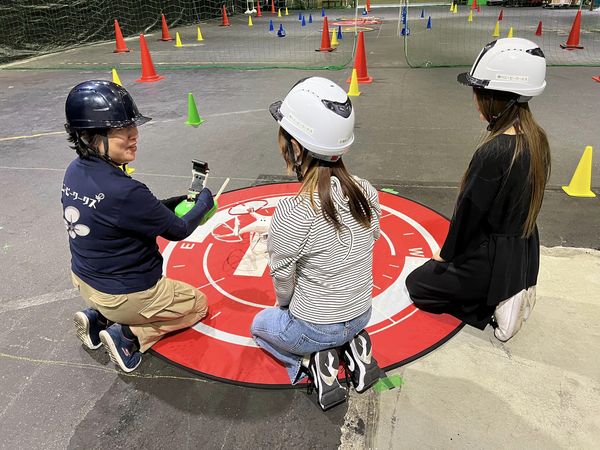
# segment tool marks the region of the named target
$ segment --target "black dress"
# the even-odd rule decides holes
[[[537,230],[528,238],[522,238],[523,225],[528,213],[531,191],[528,181],[529,159],[526,151],[510,166],[515,152],[516,136],[501,135],[477,149],[468,168],[463,190],[457,201],[448,234],[440,253],[444,263],[431,260],[415,270],[408,277],[406,283],[410,297],[418,308],[433,313],[448,313],[472,326],[482,329],[488,324],[498,304],[520,292],[536,285],[539,268],[539,240]]]

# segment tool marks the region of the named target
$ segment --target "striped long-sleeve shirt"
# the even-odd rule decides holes
[[[313,194],[317,211],[311,207],[310,200],[302,195],[281,200],[278,205],[268,233],[268,246],[271,274],[279,306],[289,306],[292,316],[312,323],[325,324],[344,322],[355,318],[367,311],[372,305],[372,259],[374,243],[379,237],[379,219],[381,212],[377,192],[368,181],[356,178],[371,206],[372,218],[370,227],[366,228],[357,222],[351,214],[347,199],[343,195],[339,181],[335,176],[331,178],[332,197],[342,226],[339,231],[326,219],[320,209],[318,194]]]

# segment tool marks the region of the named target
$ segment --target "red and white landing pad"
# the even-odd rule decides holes
[[[209,312],[205,319],[192,328],[165,337],[153,347],[153,351],[172,362],[206,376],[235,383],[271,387],[289,387],[289,379],[283,366],[255,344],[248,332],[253,319],[258,312],[275,304],[275,298],[269,272],[266,250],[266,231],[279,200],[296,194],[300,186],[297,182],[257,186],[225,193],[219,198],[219,209],[213,218],[183,241],[173,243],[159,238],[159,246],[164,258],[163,272],[166,276],[186,282],[202,290],[208,298]],[[405,285],[407,275],[430,258],[443,242],[448,229],[448,221],[437,213],[417,203],[386,192],[379,192],[382,211],[381,236],[375,247],[373,274],[373,313],[367,329],[372,339],[375,356],[382,368],[389,369],[409,362],[427,353],[448,339],[460,329],[462,323],[451,316],[430,314],[416,309],[410,300]]]

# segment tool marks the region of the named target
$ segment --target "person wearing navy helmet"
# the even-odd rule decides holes
[[[476,106],[481,118],[487,125],[488,133],[476,150],[463,177],[449,230],[442,248],[431,259],[408,276],[406,282],[410,297],[418,308],[433,313],[448,313],[481,330],[491,323],[496,339],[506,341],[516,334],[528,318],[535,303],[535,292],[539,267],[539,240],[536,222],[550,173],[551,158],[547,135],[535,120],[529,106],[529,101],[542,94],[546,86],[546,61],[543,51],[533,42],[519,38],[504,38],[487,44],[481,51],[469,72],[458,75],[458,82],[472,88]]]
[[[126,89],[110,81],[90,80],[73,87],[66,100],[65,109],[68,139],[78,156],[67,168],[62,187],[63,220],[69,237],[72,281],[89,308],[76,313],[74,319],[77,336],[87,348],[96,349],[104,345],[112,360],[126,373],[135,370],[141,362],[141,355],[166,333],[193,325],[207,314],[207,302],[203,293],[188,284],[162,276],[162,257],[155,242],[158,236],[179,241],[190,235],[213,207],[213,196],[207,188],[201,192],[193,209],[181,219],[172,210],[186,195],[160,201],[151,192],[148,187],[130,176],[126,165],[135,160],[138,147],[138,126],[152,120],[140,113],[133,99]]]

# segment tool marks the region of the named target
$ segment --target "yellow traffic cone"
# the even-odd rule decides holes
[[[450,8],[449,12],[452,12],[450,13],[454,12],[454,3],[452,2],[450,6]]]
[[[454,4],[453,14],[456,14],[458,11],[458,4],[456,4],[458,3]]]
[[[473,12],[474,11],[470,10],[468,18],[468,22],[470,23],[473,22]]]
[[[332,47],[335,47],[339,45],[339,42],[337,36],[337,31],[334,27],[334,29],[332,32],[331,43],[330,43]]]
[[[512,38],[513,36],[513,27],[510,27],[509,31],[507,35],[507,38]]]
[[[586,146],[586,147],[573,176],[568,186],[562,186],[562,188],[569,196],[576,197],[584,197],[589,198],[596,197],[596,194],[591,189],[592,163],[592,154],[593,150],[592,146]]]
[[[285,11],[285,15],[288,16],[289,15],[288,8],[286,5]]]
[[[122,84],[118,74],[115,68],[113,68],[112,71],[112,82],[120,86],[122,86]]]
[[[349,90],[347,95],[350,96],[358,96],[362,94],[359,90],[358,80],[357,73],[357,69],[353,68],[351,77],[351,81]]]
[[[200,27],[199,25],[197,28],[197,40],[199,41],[203,41],[203,38]]]
[[[496,23],[496,25],[492,36],[495,37],[500,37],[500,24],[498,20]]]
[[[249,14],[248,19],[248,27],[252,27],[253,25],[252,18]]]
[[[175,47],[179,48],[183,47],[183,45],[181,41],[180,36],[178,32],[176,32],[176,42]]]
[[[278,12],[278,17],[282,17],[281,13],[281,9],[279,7]]]

